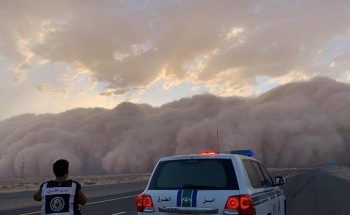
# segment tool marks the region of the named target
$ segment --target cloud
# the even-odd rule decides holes
[[[259,75],[275,78],[287,77],[297,71],[303,71],[305,76],[312,77],[316,74],[341,79],[345,68],[348,64],[346,59],[339,56],[347,52],[349,47],[341,53],[336,53],[338,46],[331,45],[342,39],[342,44],[349,43],[349,2],[345,1],[332,2],[324,0],[300,1],[273,1],[254,3],[250,1],[238,1],[224,0],[219,3],[210,0],[198,1],[128,1],[120,0],[103,2],[97,1],[34,1],[1,1],[0,6],[1,45],[0,57],[12,60],[17,66],[14,70],[20,70],[20,65],[35,66],[36,63],[64,63],[76,69],[89,70],[98,82],[108,83],[107,89],[115,88],[118,93],[136,88],[142,89],[164,75],[175,78],[179,81],[189,81],[207,84],[210,92],[219,95],[226,95],[234,93],[242,95],[251,93],[251,89],[256,83],[255,78]],[[199,67],[189,67],[188,65],[204,58]],[[330,74],[329,66],[334,59],[338,61]],[[225,88],[221,88],[221,82],[225,82]]]
[[[67,95],[68,93],[68,91],[64,89],[58,88],[56,88],[48,84],[39,84],[36,89],[41,93],[47,93],[47,92],[59,94],[63,95]]]
[[[65,158],[71,161],[71,174],[76,175],[107,174],[150,172],[160,157],[177,154],[195,153],[204,150],[215,150],[219,147],[221,151],[250,148],[255,151],[256,158],[261,159],[268,167],[298,167],[323,166],[330,161],[342,164],[348,162],[348,150],[350,138],[350,109],[350,85],[325,78],[315,78],[311,80],[286,84],[254,98],[228,97],[219,97],[212,95],[199,95],[168,103],[160,107],[154,107],[144,104],[123,103],[110,110],[99,108],[86,109],[80,108],[56,114],[45,114],[39,115],[27,114],[11,118],[0,122],[0,177],[11,177],[22,176],[21,167],[23,163],[25,177],[47,176],[51,174],[51,165],[56,159]],[[219,124],[219,145],[218,147],[216,133],[218,116]]]

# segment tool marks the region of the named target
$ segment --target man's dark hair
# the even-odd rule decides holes
[[[69,162],[68,161],[64,159],[59,159],[61,160],[57,160],[53,165],[53,171],[56,177],[60,177],[65,175],[68,171],[69,166]]]

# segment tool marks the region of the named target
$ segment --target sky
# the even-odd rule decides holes
[[[278,0],[262,1],[200,0],[74,0],[47,1],[43,0],[1,0],[0,5],[0,120],[26,113],[42,114],[47,113],[57,113],[76,108],[98,107],[112,109],[122,102],[145,103],[157,107],[182,98],[200,94],[211,94],[222,97],[236,96],[247,97],[255,97],[274,88],[291,82],[308,80],[316,76],[326,77],[346,83],[350,83],[350,1],[340,0],[300,0],[296,1]]]

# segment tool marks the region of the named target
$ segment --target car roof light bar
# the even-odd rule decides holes
[[[213,155],[218,154],[214,151],[202,151],[198,153],[201,155]]]
[[[229,152],[231,153],[229,154],[233,154],[247,156],[252,157],[254,156],[254,152],[251,150],[233,150]]]

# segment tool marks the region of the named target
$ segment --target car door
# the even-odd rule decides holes
[[[266,168],[260,163],[258,163],[259,166],[262,172],[265,179],[265,186],[272,189],[272,191],[270,195],[272,212],[272,215],[276,215],[280,214],[281,207],[279,198],[278,196],[279,188],[275,186],[271,176]]]
[[[264,176],[257,162],[253,160],[247,159],[243,161],[244,165],[251,185],[253,189],[252,195],[256,210],[256,214],[259,215],[263,215],[270,214],[272,210],[271,202],[271,198],[269,197],[271,190],[271,188],[267,186],[266,185]]]

